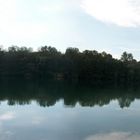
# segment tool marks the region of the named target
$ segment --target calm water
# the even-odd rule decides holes
[[[3,82],[0,87],[0,99],[1,103],[0,108],[0,140],[139,140],[140,138],[140,91],[135,89],[120,90],[116,89],[96,89],[86,88],[82,86],[75,86],[65,85],[60,83],[46,84],[31,83],[27,83]]]

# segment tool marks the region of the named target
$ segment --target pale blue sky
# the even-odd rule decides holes
[[[113,54],[113,56],[119,58],[123,51],[127,51],[132,53],[136,59],[140,59],[140,0],[0,0],[0,43],[6,48],[9,46],[14,45],[31,47],[35,50],[43,45],[50,45],[55,47],[59,50],[64,52],[67,47],[78,47],[81,51],[85,49],[94,49],[100,52],[105,51],[109,53]]]

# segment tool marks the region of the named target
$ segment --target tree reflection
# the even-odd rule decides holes
[[[59,82],[44,82],[22,81],[18,82],[14,80],[15,81],[11,81],[1,82],[0,85],[0,102],[7,100],[8,105],[27,105],[31,104],[32,101],[36,101],[37,104],[43,107],[56,105],[54,104],[60,100],[64,100],[64,104],[65,106],[74,107],[78,102],[81,106],[85,106],[94,107],[95,105],[102,106],[109,104],[112,100],[118,100],[119,105],[121,108],[128,107],[130,106],[132,102],[136,99],[140,99],[140,95],[139,90],[135,90],[121,89],[105,89],[107,88],[100,89],[90,88],[78,85],[71,84]]]

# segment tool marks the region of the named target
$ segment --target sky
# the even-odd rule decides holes
[[[135,59],[140,59],[140,0],[0,0],[0,45],[3,45],[4,49],[12,45],[24,46],[31,47],[36,51],[40,46],[49,45],[55,47],[60,51],[64,52],[67,47],[77,47],[82,51],[86,49],[92,50],[96,50],[100,52],[105,51],[112,54],[116,58],[120,58],[121,54],[125,51],[132,53]]]

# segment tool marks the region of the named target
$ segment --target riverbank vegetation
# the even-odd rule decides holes
[[[140,62],[135,60],[131,53],[124,52],[120,58],[121,59],[116,59],[112,57],[112,55],[105,52],[100,53],[95,50],[87,50],[80,52],[78,48],[67,48],[65,52],[66,53],[62,53],[53,47],[47,46],[43,46],[37,51],[32,51],[32,48],[22,47],[13,46],[9,47],[7,51],[0,49],[0,79],[9,78],[13,78],[36,79],[47,79],[64,80],[73,81],[79,83],[85,83],[93,85],[111,85],[115,86],[122,85],[131,85],[131,86],[140,84]]]

